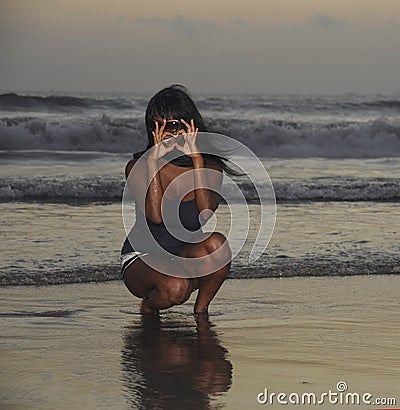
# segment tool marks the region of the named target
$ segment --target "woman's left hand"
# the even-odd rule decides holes
[[[194,120],[192,118],[190,124],[181,118],[181,122],[187,127],[186,133],[182,136],[184,137],[184,142],[183,146],[177,146],[177,148],[185,154],[192,158],[192,159],[196,157],[201,157],[201,154],[198,149],[196,139],[197,141],[198,128],[196,128],[194,124]]]

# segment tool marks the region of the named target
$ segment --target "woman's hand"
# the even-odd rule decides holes
[[[176,148],[193,159],[197,157],[201,157],[201,154],[198,149],[197,144],[197,140],[198,128],[196,128],[194,124],[194,120],[192,118],[190,124],[185,121],[186,120],[181,119],[181,122],[185,125],[187,129],[185,134],[183,135],[184,139],[184,143],[181,147],[179,144]]]
[[[154,145],[151,150],[149,157],[149,159],[153,160],[157,160],[162,157],[167,153],[173,150],[174,144],[168,144],[168,145],[163,143],[164,137],[164,131],[166,124],[166,119],[164,119],[162,124],[160,127],[158,121],[155,121],[155,131],[151,131],[154,139]]]

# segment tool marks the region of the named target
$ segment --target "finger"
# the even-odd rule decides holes
[[[193,136],[194,132],[195,134],[196,128],[194,124],[194,120],[192,117],[191,122],[191,132]]]
[[[164,118],[163,123],[160,129],[160,133],[161,135],[165,132],[164,131],[166,124],[166,118],[165,120]]]
[[[160,141],[160,139],[158,127],[158,123],[159,122],[155,121],[156,125],[156,127],[155,131],[152,132],[154,139],[154,144],[158,144]]]
[[[154,145],[156,145],[158,142],[158,137],[157,135],[153,130],[152,133],[154,141]]]
[[[159,126],[157,121],[154,121],[155,125],[155,131],[153,133],[153,137],[154,135],[155,140],[158,139]]]
[[[190,124],[188,123],[183,119],[181,119],[181,121],[187,128],[187,132],[190,132]]]

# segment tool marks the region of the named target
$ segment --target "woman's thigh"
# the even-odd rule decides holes
[[[197,269],[204,263],[211,265],[219,266],[222,262],[222,266],[229,262],[230,262],[231,252],[227,239],[222,233],[216,232],[205,232],[199,237],[199,241],[195,243],[186,244],[178,254],[180,256],[184,258],[183,264],[189,275],[191,275],[190,270]],[[200,263],[196,263],[196,258],[202,258]]]
[[[147,297],[149,293],[154,289],[160,290],[174,287],[178,285],[183,281],[186,285],[189,280],[192,290],[197,288],[197,278],[216,271],[230,261],[230,249],[227,241],[224,235],[217,232],[211,233],[204,233],[198,242],[185,245],[177,255],[183,259],[172,259],[163,255],[150,254],[137,259],[125,272],[124,277],[124,281],[129,290],[137,297]],[[214,257],[203,259],[202,257],[207,256],[217,251]],[[196,258],[202,258],[202,259],[196,262]]]
[[[181,263],[177,261],[161,255],[150,254],[137,259],[124,273],[124,281],[129,290],[137,297],[147,297],[150,292],[154,289],[160,290],[175,287],[180,285],[180,282],[187,284],[188,279],[187,279]],[[154,267],[163,267],[159,270]]]

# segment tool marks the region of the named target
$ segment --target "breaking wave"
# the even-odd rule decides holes
[[[260,156],[287,158],[323,157],[332,158],[371,158],[400,156],[400,120],[380,118],[373,121],[357,123],[345,122],[319,125],[319,124],[278,121],[263,119],[253,120],[226,120],[222,119],[208,120],[210,128],[217,133],[228,135],[242,142]],[[11,118],[0,120],[0,150],[32,150],[37,149],[56,150],[118,152],[133,152],[143,149],[147,142],[147,138],[142,118],[112,118],[106,114],[98,118],[81,121],[52,121],[40,118],[24,117]]]
[[[0,177],[0,202],[23,201],[66,202],[74,201],[83,202],[92,202],[96,201],[113,202],[121,201],[125,181],[115,177],[96,177],[69,178],[65,177],[34,177],[30,178],[14,177]],[[356,178],[337,181],[324,179],[313,178],[308,180],[273,183],[277,202],[305,201],[400,201],[400,180],[395,178],[382,178],[370,179]],[[257,203],[259,198],[252,184],[245,182],[237,182],[244,196],[249,203]],[[223,186],[222,194],[224,202],[239,203],[241,198],[235,188],[229,183]]]

